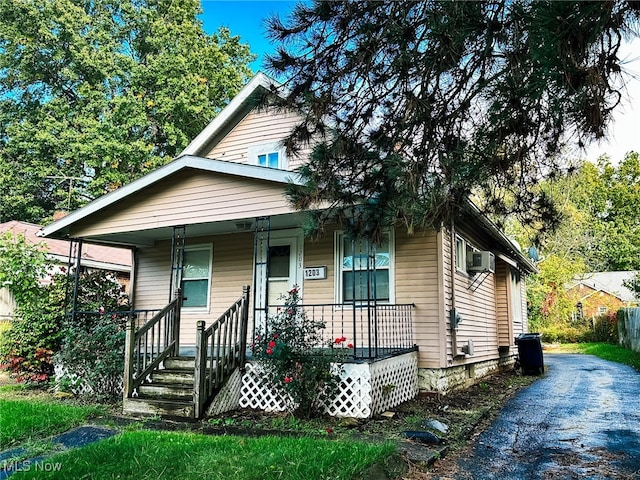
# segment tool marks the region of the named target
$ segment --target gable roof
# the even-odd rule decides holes
[[[293,172],[264,167],[186,155],[180,157],[140,178],[91,202],[84,207],[41,229],[37,235],[43,237],[55,236],[59,238],[64,236],[69,231],[69,226],[113,205],[119,201],[185,169],[194,169],[206,172],[223,174],[275,183],[284,185],[291,182],[300,183],[301,179]]]
[[[295,172],[268,168],[259,166],[206,158],[200,156],[208,152],[241,120],[256,106],[256,95],[268,91],[273,92],[282,86],[264,73],[259,72],[203,130],[181,153],[179,157],[162,167],[118,189],[95,200],[81,209],[42,229],[37,235],[44,237],[54,236],[63,239],[69,232],[69,227],[93,214],[109,207],[123,199],[171,176],[182,170],[190,168],[208,172],[232,175],[240,178],[255,179],[282,184],[292,183],[301,184],[301,179]],[[537,271],[536,267],[514,242],[510,239],[470,202],[468,212],[484,231],[494,238],[501,250],[513,259],[517,259],[525,271],[532,273]]]
[[[131,252],[127,249],[84,243],[82,249],[81,264],[88,267],[121,272],[130,272],[131,268]],[[10,232],[15,235],[23,235],[26,241],[31,244],[36,245],[40,243],[44,243],[46,247],[46,252],[51,260],[61,263],[68,263],[70,254],[70,242],[65,240],[51,239],[44,240],[38,237],[38,233],[41,229],[41,226],[31,223],[16,221],[11,221],[0,224],[0,233]]]
[[[614,271],[612,272],[590,272],[576,278],[571,288],[582,285],[597,291],[602,291],[618,298],[623,301],[628,302],[636,301],[634,293],[624,285],[624,281],[632,280],[638,272],[636,271]]]
[[[238,114],[243,116],[251,109],[255,106],[254,96],[262,89],[269,91],[280,87],[281,85],[273,79],[259,71],[240,91],[230,102],[189,144],[181,153],[180,156],[187,155],[202,155],[205,149],[209,150],[211,142],[232,123],[238,122]]]

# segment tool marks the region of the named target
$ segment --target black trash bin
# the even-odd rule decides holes
[[[515,340],[518,347],[520,365],[523,374],[527,374],[540,375],[544,373],[544,365],[541,339],[541,335],[538,333],[523,333],[517,336]]]

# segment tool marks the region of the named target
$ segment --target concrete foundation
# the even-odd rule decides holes
[[[510,355],[491,360],[465,364],[439,369],[434,369],[422,368],[418,369],[418,386],[421,392],[435,392],[445,394],[450,391],[467,387],[475,383],[482,378],[502,370],[513,368],[515,360],[514,355]]]

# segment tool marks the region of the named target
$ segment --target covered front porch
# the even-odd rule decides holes
[[[323,339],[327,344],[344,337],[344,341],[333,347],[348,350],[347,362],[360,365],[386,360],[403,353],[415,351],[413,333],[413,305],[396,303],[393,288],[392,235],[380,252],[365,242],[350,242],[341,232],[329,232],[323,240],[312,242],[304,238],[302,214],[292,209],[281,192],[292,176],[291,172],[185,156],[73,213],[42,231],[44,236],[53,235],[79,241],[131,247],[133,259],[131,298],[136,313],[130,314],[125,396],[125,409],[142,404],[141,399],[152,396],[158,401],[140,408],[141,413],[157,413],[200,418],[212,402],[251,361],[250,339],[277,311],[282,295],[296,285],[300,288],[306,313],[325,322]],[[394,390],[395,380],[384,381],[385,392]],[[308,275],[320,269],[324,275]],[[141,312],[154,317],[148,321]]]
[[[249,408],[270,411],[282,411],[288,408],[287,399],[266,382],[259,363],[252,358],[251,338],[256,334],[250,332],[250,287],[245,286],[239,299],[221,316],[208,326],[198,321],[195,346],[180,347],[181,316],[181,293],[168,305],[143,324],[135,323],[140,311],[130,317],[125,354],[124,410],[133,413],[199,418],[207,413],[216,414],[239,408]],[[326,413],[335,416],[367,418],[412,398],[417,394],[417,348],[413,345],[411,331],[412,305],[388,305],[347,308],[343,305],[328,304],[324,305],[300,305],[307,315],[312,315],[324,324],[322,347],[341,349],[339,370],[341,379],[340,388],[333,401],[326,405]],[[275,312],[282,307],[272,306]]]

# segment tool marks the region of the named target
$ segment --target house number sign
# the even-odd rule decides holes
[[[327,279],[327,273],[326,266],[319,266],[315,267],[304,267],[304,280],[310,280]]]

